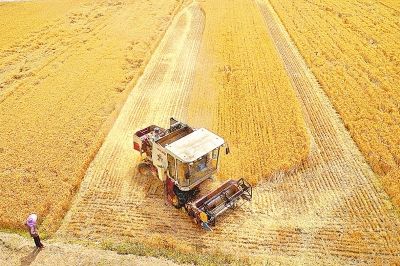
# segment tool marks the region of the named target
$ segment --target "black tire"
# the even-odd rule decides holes
[[[197,188],[193,189],[189,191],[181,191],[175,184],[173,190],[178,200],[178,204],[173,206],[177,207],[175,208],[180,208],[185,207],[186,203],[193,199],[199,192]]]

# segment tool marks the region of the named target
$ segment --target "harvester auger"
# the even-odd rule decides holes
[[[217,173],[221,148],[225,148],[225,153],[229,154],[229,148],[222,138],[204,128],[195,129],[171,117],[169,129],[165,129],[152,125],[138,131],[134,135],[133,146],[136,151],[140,152],[142,160],[138,167],[139,172],[144,175],[158,177],[164,184],[164,191],[167,202],[177,208],[184,208],[188,214],[195,222],[207,230],[211,230],[210,226],[214,226],[217,218],[228,210],[236,207],[239,200],[252,201],[252,186],[242,178],[237,180],[228,180],[219,187],[204,194],[201,190],[206,180],[210,180]]]

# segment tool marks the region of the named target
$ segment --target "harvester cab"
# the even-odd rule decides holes
[[[229,180],[219,187],[198,198],[203,183],[214,176],[218,171],[220,153],[225,149],[225,153],[229,153],[229,148],[221,137],[204,128],[195,129],[172,118],[170,118],[170,127],[166,129],[153,125],[138,131],[134,134],[134,149],[140,152],[142,160],[138,167],[139,173],[149,176],[157,176],[164,184],[166,201],[177,208],[184,208],[193,219],[205,229],[210,229],[210,225],[215,225],[216,218],[227,210],[234,208],[240,199],[250,201],[252,197],[252,188],[244,179],[234,180]]]

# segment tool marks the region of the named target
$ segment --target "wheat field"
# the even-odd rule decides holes
[[[397,1],[365,1],[361,3],[348,1],[297,1],[293,2],[272,0],[271,2],[294,41],[299,48],[306,61],[334,105],[361,151],[375,172],[382,177],[386,190],[400,207],[400,91],[398,87],[400,80],[400,59],[399,55],[400,45],[400,26],[399,22],[400,8]]]
[[[5,33],[0,45],[0,229],[19,229],[28,212],[36,211],[42,219],[39,230],[50,234],[48,242],[93,245],[127,254],[165,256],[178,262],[211,264],[205,257],[223,259],[217,264],[284,265],[400,265],[400,218],[396,205],[399,175],[397,158],[398,92],[395,88],[398,77],[398,5],[396,1],[330,1],[204,0],[198,1],[148,0],[90,0],[38,1],[0,4],[0,25]],[[243,177],[253,183],[253,200],[218,218],[212,232],[207,232],[194,223],[185,212],[165,204],[162,184],[158,179],[140,175],[136,169],[141,157],[132,148],[133,132],[152,124],[167,128],[170,116],[196,127],[206,127],[223,137],[230,145],[231,155],[222,155],[220,171],[210,188],[219,185],[226,179]],[[46,254],[54,251],[54,257],[62,255],[65,247],[53,246],[38,255],[40,261],[50,261]],[[8,244],[0,238],[0,249],[10,251]],[[7,24],[14,15],[16,23]],[[48,11],[48,16],[41,13],[41,9]]]
[[[173,0],[163,1],[141,1],[137,3],[118,1],[53,1],[6,3],[0,4],[0,24],[5,32],[0,39],[0,182],[1,190],[0,225],[5,228],[23,228],[23,223],[26,215],[34,211],[41,215],[43,222],[43,230],[54,233],[68,209],[89,164],[99,148],[120,107],[140,74],[166,28],[176,8],[180,7],[181,2]],[[30,17],[27,21],[22,17]]]
[[[222,254],[228,257],[247,258],[248,263],[313,265],[320,264],[387,264],[399,262],[397,254],[400,250],[399,223],[393,207],[371,169],[365,161],[330,102],[287,34],[270,5],[262,1],[205,1],[187,6],[178,14],[127,101],[98,154],[88,169],[77,197],[56,235],[56,239],[80,240],[84,239],[97,242],[110,241],[114,243],[144,243],[156,249],[167,247],[185,254]],[[276,171],[265,178],[253,177],[247,172],[245,177],[256,183],[253,201],[220,218],[212,233],[205,232],[192,222],[185,213],[164,204],[162,185],[155,179],[149,179],[136,173],[135,169],[139,156],[131,151],[132,132],[151,122],[165,127],[170,116],[208,127],[231,138],[232,154],[237,149],[245,155],[232,162],[227,156],[221,170],[230,163],[234,174],[245,173],[240,167],[250,169],[247,162],[249,153],[231,134],[220,127],[220,121],[230,116],[231,125],[226,121],[224,126],[236,126],[244,123],[242,115],[235,118],[229,113],[245,115],[245,107],[241,113],[223,105],[230,100],[218,94],[229,88],[234,95],[236,84],[241,90],[247,87],[240,82],[229,83],[238,73],[232,73],[228,79],[226,70],[217,66],[233,64],[232,57],[246,59],[251,64],[257,64],[257,58],[233,53],[227,47],[227,40],[223,36],[239,35],[244,29],[253,30],[261,41],[256,48],[265,49],[265,59],[275,63],[274,67],[277,78],[285,70],[287,79],[282,77],[292,104],[301,115],[300,125],[309,138],[309,154],[289,171]],[[266,145],[263,138],[251,140],[260,146]],[[236,44],[253,47],[254,43],[243,41]],[[253,168],[267,168],[271,166],[253,163]],[[241,136],[247,136],[249,132],[241,128]],[[257,102],[253,97],[245,96],[253,101],[254,106]],[[297,112],[291,119],[299,117]],[[251,14],[246,20],[244,14]],[[244,15],[243,19],[233,19]]]

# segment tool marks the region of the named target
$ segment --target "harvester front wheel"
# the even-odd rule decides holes
[[[181,208],[179,200],[177,196],[175,195],[171,197],[173,198],[171,199],[172,203],[173,206],[178,209]]]

